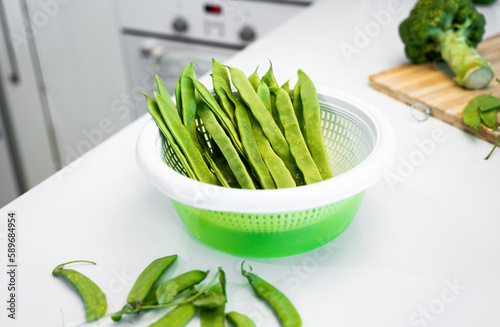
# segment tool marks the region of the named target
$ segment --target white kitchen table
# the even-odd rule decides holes
[[[411,118],[408,106],[367,86],[369,76],[406,62],[402,44],[398,36],[398,26],[413,5],[413,1],[325,1],[318,2],[226,62],[250,74],[259,64],[262,77],[271,59],[277,81],[296,80],[296,72],[300,67],[319,85],[341,89],[354,94],[378,108],[393,126],[398,142],[398,154],[387,175],[369,189],[353,222],[341,236],[319,249],[290,257],[271,259],[241,258],[212,249],[191,236],[182,224],[168,199],[146,180],[139,170],[135,158],[135,145],[139,132],[149,118],[142,117],[85,155],[0,210],[1,267],[1,326],[29,326],[74,327],[84,321],[83,305],[76,291],[50,273],[56,265],[71,260],[83,259],[95,261],[97,266],[82,264],[71,266],[95,281],[107,293],[109,314],[121,308],[135,279],[146,265],[156,258],[177,253],[180,258],[171,269],[170,276],[192,269],[209,269],[214,273],[220,265],[227,273],[229,302],[226,309],[242,312],[254,318],[258,326],[279,326],[271,311],[256,298],[238,270],[243,259],[253,266],[255,272],[282,290],[296,305],[306,326],[366,327],[437,326],[500,326],[500,215],[498,208],[500,177],[500,149],[487,161],[483,160],[491,145],[434,118],[419,123]],[[8,302],[7,221],[10,211],[17,217],[16,320],[8,319]],[[147,326],[164,314],[163,310],[145,313],[117,323],[105,318],[88,326]],[[487,18],[486,37],[500,33],[500,4],[498,0],[494,5],[479,8]],[[199,326],[197,318],[187,326]],[[209,76],[204,76],[202,82],[210,83]]]

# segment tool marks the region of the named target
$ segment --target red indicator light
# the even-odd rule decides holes
[[[218,5],[205,5],[205,10],[207,13],[216,14],[221,14],[222,12],[222,7]]]

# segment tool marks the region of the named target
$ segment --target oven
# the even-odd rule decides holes
[[[175,86],[183,68],[191,62],[196,64],[195,70],[198,76],[203,75],[211,70],[212,58],[223,62],[243,48],[307,7],[312,1],[292,1],[204,0],[119,0],[118,5],[123,41],[130,78],[130,96],[139,117],[146,112],[146,102],[139,92],[150,94],[155,90],[154,74],[160,75],[170,95],[174,94]]]

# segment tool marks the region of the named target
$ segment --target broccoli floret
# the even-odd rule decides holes
[[[442,59],[446,61],[455,74],[455,79],[459,85],[468,89],[479,89],[487,87],[494,75],[491,65],[478,54],[476,47],[481,40],[484,33],[485,20],[483,15],[478,12],[471,0],[419,0],[411,12],[408,18],[399,25],[399,34],[405,46],[406,55],[412,62],[417,63],[433,62]]]

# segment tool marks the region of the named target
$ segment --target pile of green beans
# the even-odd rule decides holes
[[[185,174],[192,179],[220,186],[250,189],[264,189],[287,188],[319,182],[333,177],[322,135],[320,106],[316,89],[312,81],[302,70],[298,70],[298,80],[292,91],[288,80],[280,87],[274,75],[272,65],[261,79],[258,74],[258,68],[248,77],[239,69],[225,66],[213,58],[212,65],[212,92],[196,79],[193,62],[184,68],[175,88],[175,104],[160,78],[156,76],[158,91],[151,97],[146,95],[148,111],[152,116],[165,140],[169,143],[185,170]]]
[[[242,313],[231,311],[226,313],[227,296],[226,289],[226,276],[221,266],[208,283],[198,286],[209,276],[209,271],[197,270],[189,271],[165,280],[166,273],[179,256],[171,255],[154,260],[142,271],[132,287],[127,297],[127,302],[119,312],[108,314],[114,322],[120,322],[125,314],[139,314],[144,311],[173,307],[165,315],[148,326],[153,327],[180,327],[185,326],[199,313],[201,327],[224,327],[228,321],[232,327],[255,327],[256,325],[252,319]],[[268,304],[274,312],[281,325],[285,327],[302,327],[301,317],[289,299],[280,291],[272,285],[251,272],[247,271],[243,268],[244,261],[241,266],[241,274],[245,277],[257,296]],[[73,270],[64,268],[65,265],[78,262],[94,263],[90,261],[78,260],[58,265],[51,273],[55,276],[62,276],[76,288],[83,300],[86,310],[87,322],[98,320],[106,316],[107,300],[102,290],[87,277]]]

